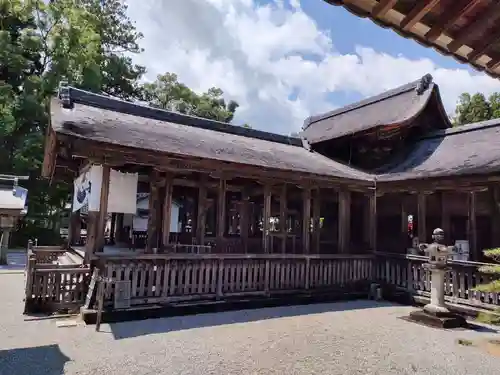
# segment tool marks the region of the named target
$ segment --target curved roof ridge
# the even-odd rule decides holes
[[[441,128],[446,128],[451,126],[450,122],[441,99],[438,85],[434,83],[430,74],[426,74],[420,79],[361,101],[322,115],[309,117],[306,121],[301,135],[313,144],[345,136],[378,127],[399,124],[406,124],[427,109],[432,98],[436,100],[433,106],[437,108],[441,118],[435,125]]]

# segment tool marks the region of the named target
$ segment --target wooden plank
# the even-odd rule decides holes
[[[122,281],[114,281],[115,286],[114,291],[114,309],[126,309],[130,308],[131,294],[131,283],[127,279]]]
[[[475,39],[494,25],[498,20],[500,16],[500,2],[492,2],[489,6],[482,11],[478,16],[474,18],[472,22],[460,30],[454,37],[453,41],[449,43],[447,47],[449,51],[455,53],[457,50],[470,41]]]
[[[439,38],[442,33],[446,33],[457,21],[471,11],[474,7],[480,3],[480,0],[451,0],[452,4],[449,4],[449,8],[445,11],[437,21],[430,29],[426,34],[425,37],[429,42],[435,42]]]
[[[433,8],[442,0],[419,0],[401,22],[400,24],[400,28],[405,31],[409,31]]]
[[[102,183],[100,195],[100,203],[99,210],[98,223],[96,233],[97,233],[96,242],[96,248],[94,248],[93,253],[97,250],[103,250],[105,243],[105,227],[107,218],[108,204],[109,189],[110,181],[110,172],[111,168],[107,165],[102,165]]]
[[[172,210],[172,198],[174,183],[174,176],[168,172],[165,176],[165,182],[163,206],[162,223],[162,246],[168,245],[170,241],[171,214]]]
[[[374,7],[371,12],[371,13],[374,18],[377,17],[379,18],[385,16],[385,14],[395,6],[397,2],[397,0],[380,0]]]

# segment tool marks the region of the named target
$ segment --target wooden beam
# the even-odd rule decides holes
[[[311,215],[311,189],[306,187],[303,191],[303,208],[302,212],[303,216],[302,231],[302,241],[303,253],[310,253],[310,237],[311,231],[310,233]]]
[[[492,72],[496,70],[500,67],[500,57],[494,57],[496,58],[492,58],[492,60],[488,62],[486,66],[488,70],[492,71]]]
[[[400,26],[403,31],[408,31],[414,26],[433,8],[441,1],[439,0],[419,0],[416,4],[401,22]]]
[[[162,245],[165,246],[169,244],[170,240],[171,215],[172,213],[172,199],[174,183],[174,175],[167,173],[165,176],[164,197],[163,201],[162,224]]]
[[[470,251],[471,259],[469,260],[478,261],[479,259],[479,250],[477,247],[477,235],[476,212],[476,203],[477,198],[476,193],[470,191],[468,198],[468,236]]]
[[[350,216],[351,196],[350,192],[342,189],[339,193],[338,216],[338,247],[340,253],[348,253],[349,249],[350,241]]]
[[[474,46],[474,49],[467,56],[468,59],[473,62],[480,58],[482,55],[486,55],[491,48],[494,44],[496,42],[500,39],[500,26],[497,30],[484,37],[477,46]]]
[[[434,24],[426,34],[425,37],[429,42],[435,42],[439,37],[442,33],[446,33],[455,23],[457,21],[471,11],[475,6],[479,4],[480,0],[451,0],[445,5],[449,6],[449,9],[442,13],[442,15],[438,21]]]
[[[468,25],[460,30],[454,38],[452,42],[448,44],[447,49],[454,54],[457,50],[468,42],[475,39],[480,36],[480,34],[488,30],[493,26],[500,16],[500,2],[493,2],[472,22]]]
[[[207,195],[206,178],[205,175],[199,183],[197,213],[196,236],[198,245],[204,245],[205,241],[206,214],[207,208]]]
[[[313,202],[313,227],[314,251],[317,255],[320,251],[321,231],[321,193],[320,189],[315,189],[315,192]]]
[[[397,4],[397,0],[380,0],[377,5],[375,5],[371,12],[372,16],[375,17],[382,17]]]
[[[100,194],[100,201],[98,221],[97,229],[96,234],[96,249],[93,251],[103,249],[105,244],[105,227],[107,216],[108,205],[108,201],[110,182],[110,172],[111,168],[107,165],[102,165],[102,182]]]
[[[426,194],[421,192],[417,196],[417,208],[418,230],[418,239],[421,243],[427,241],[426,209]]]
[[[280,230],[282,235],[281,240],[281,252],[284,253],[286,252],[287,238],[287,187],[285,183],[282,186],[280,197]]]
[[[271,185],[264,185],[264,194],[263,217],[263,224],[262,233],[263,249],[264,253],[269,253],[269,232],[270,226],[271,206],[272,192]]]
[[[148,217],[147,238],[146,253],[152,253],[154,248],[159,248],[159,231],[161,223],[161,206],[159,173],[157,171],[153,171],[150,176],[150,191],[149,198]]]
[[[226,180],[222,177],[219,182],[217,202],[217,215],[216,230],[216,234],[218,239],[222,239],[225,233],[226,217]]]

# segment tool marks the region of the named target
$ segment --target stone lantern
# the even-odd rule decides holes
[[[410,313],[410,319],[419,321],[429,325],[444,328],[449,328],[462,327],[466,325],[466,321],[462,316],[450,312],[446,306],[445,301],[445,277],[446,273],[449,269],[448,264],[448,258],[452,256],[454,251],[454,246],[448,246],[444,245],[444,231],[437,227],[432,234],[433,242],[429,244],[423,242],[419,246],[419,250],[428,256],[428,263],[423,267],[431,271],[431,299],[430,303],[424,306],[423,310]]]

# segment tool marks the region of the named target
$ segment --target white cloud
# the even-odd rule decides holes
[[[340,104],[328,101],[328,93],[347,91],[359,93],[364,96],[373,95],[416,79],[430,72],[439,85],[447,111],[453,112],[459,93],[480,91],[488,94],[500,89],[500,82],[480,74],[472,74],[464,69],[449,70],[439,67],[429,59],[411,60],[401,56],[393,56],[375,51],[371,47],[358,46],[353,54],[339,54],[334,47],[335,39],[341,35],[331,35],[318,27],[314,20],[301,10],[299,0],[275,0],[269,5],[257,5],[251,0],[129,0],[129,13],[145,36],[142,45],[146,51],[135,59],[148,68],[147,80],[153,80],[158,73],[175,72],[181,81],[197,91],[203,91],[213,86],[221,87],[227,98],[236,100],[240,105],[235,120],[236,124],[246,122],[259,129],[284,133],[298,130],[307,116],[336,108]]]

